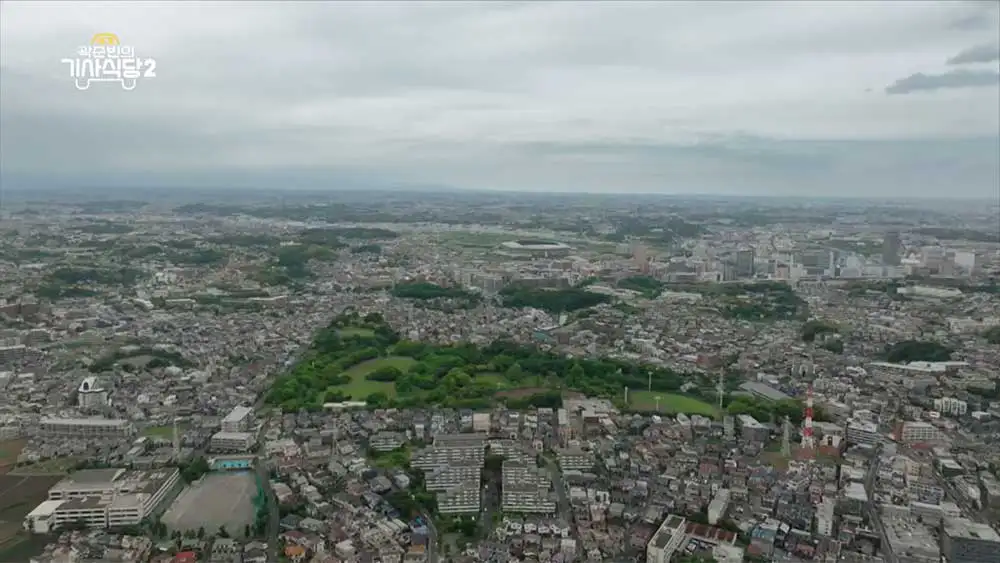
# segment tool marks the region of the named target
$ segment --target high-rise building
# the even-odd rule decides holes
[[[739,277],[752,277],[755,272],[755,253],[754,249],[750,248],[748,249],[738,250],[736,254],[736,275]]]
[[[900,254],[901,246],[900,237],[898,232],[890,231],[885,234],[883,242],[882,255],[883,264],[886,265],[896,266],[900,264]]]

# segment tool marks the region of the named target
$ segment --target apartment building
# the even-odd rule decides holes
[[[559,466],[564,471],[570,471],[574,470],[584,472],[590,471],[593,469],[595,462],[594,456],[589,452],[578,448],[563,448],[556,451]]]
[[[369,447],[377,452],[389,452],[397,449],[403,446],[406,442],[406,437],[402,433],[396,432],[383,431],[375,434],[370,438]]]
[[[481,496],[478,477],[475,482],[469,481],[439,494],[436,497],[439,512],[443,514],[450,514],[454,515],[467,514],[479,514],[481,507]]]
[[[934,409],[944,415],[957,416],[965,415],[968,410],[968,406],[967,402],[951,397],[946,397],[944,398],[938,398],[934,400]]]
[[[456,464],[472,461],[479,463],[481,467],[485,460],[486,435],[481,433],[472,433],[468,434],[442,434],[435,437],[433,445],[416,453],[411,461],[411,466],[422,470],[426,472]]]
[[[60,436],[86,438],[122,438],[129,437],[135,434],[136,430],[133,424],[129,420],[98,418],[63,418],[45,417],[39,423],[39,431],[45,436]]]
[[[231,412],[221,421],[221,431],[231,433],[246,432],[252,428],[253,422],[253,409],[249,407],[238,406],[233,408]]]
[[[502,470],[502,511],[506,513],[537,514],[553,514],[556,510],[556,503],[551,490],[552,484],[545,470],[537,468],[532,464],[516,461],[505,461]]]
[[[256,443],[256,438],[254,434],[249,432],[235,432],[221,431],[214,434],[210,440],[210,448],[213,452],[230,453],[244,453],[250,451]]]
[[[945,436],[940,430],[930,423],[917,421],[909,421],[903,423],[900,433],[900,437],[901,441],[908,444],[917,443],[933,443],[940,442],[945,440]]]
[[[452,514],[477,513],[481,507],[480,485],[482,470],[485,464],[486,434],[482,433],[470,434],[443,434],[435,436],[434,442],[431,446],[416,453],[411,460],[411,466],[423,470],[427,476],[426,481],[427,490],[435,492],[439,510]]]
[[[104,528],[137,525],[144,519],[158,511],[180,484],[179,471],[175,468],[165,468],[152,471],[132,471],[124,469],[106,469],[77,471],[49,489],[48,500],[42,503],[25,518],[24,526],[27,530],[43,533],[71,524],[80,524],[94,528]]]
[[[730,500],[730,490],[723,488],[718,491],[709,504],[707,511],[708,519],[709,524],[714,526],[720,519],[724,517],[729,506]]]
[[[682,546],[687,536],[686,527],[686,518],[670,514],[664,521],[651,538],[647,545],[646,563],[669,563],[674,555]]]
[[[848,422],[846,430],[846,437],[849,444],[873,446],[879,442],[879,436],[878,427],[874,422],[862,420],[852,420]]]

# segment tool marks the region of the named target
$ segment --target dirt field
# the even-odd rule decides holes
[[[4,475],[11,470],[16,462],[21,451],[26,443],[25,439],[0,441],[0,475]]]
[[[522,398],[545,392],[551,391],[551,389],[538,387],[530,387],[526,388],[520,388],[501,391],[496,393],[495,396],[499,397],[516,398]]]
[[[24,517],[34,509],[39,503],[47,498],[48,489],[62,478],[58,476],[22,476],[2,475],[0,479],[0,547],[9,540],[21,529]]]
[[[214,534],[221,526],[225,526],[228,533],[234,537],[242,537],[246,524],[252,524],[255,514],[252,500],[257,491],[254,476],[249,472],[232,472],[207,474],[200,483],[188,487],[180,494],[161,519],[171,531],[195,531],[201,526],[210,534]]]

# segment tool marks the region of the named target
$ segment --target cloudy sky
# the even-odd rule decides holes
[[[48,2],[6,0],[0,6],[0,180],[8,187],[75,185],[342,187],[439,186],[476,189],[789,195],[1000,197],[1000,1],[724,2],[391,3],[387,2]],[[77,91],[62,58],[69,58],[97,32],[113,32],[145,58],[156,60],[156,78],[141,79],[132,92],[108,82]]]

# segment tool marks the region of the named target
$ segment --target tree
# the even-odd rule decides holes
[[[217,536],[221,538],[227,538],[230,536],[229,535],[225,527],[226,526],[220,526],[220,527],[217,533]]]
[[[248,523],[244,528],[244,538],[248,538],[251,537],[251,527]]]
[[[524,373],[520,363],[515,362],[507,371],[504,376],[513,383],[517,383],[521,382],[525,378]]]
[[[205,535],[205,531],[204,527],[200,527],[197,531],[197,538],[202,539],[203,539]]]

